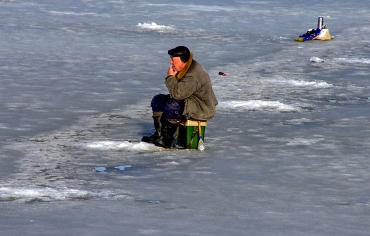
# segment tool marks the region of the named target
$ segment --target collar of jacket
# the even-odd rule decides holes
[[[186,63],[185,68],[176,75],[176,76],[178,79],[182,79],[185,76],[189,69],[191,65],[193,60],[192,53],[190,53],[190,55],[189,59]]]

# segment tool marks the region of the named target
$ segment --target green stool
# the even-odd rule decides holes
[[[178,145],[188,149],[198,149],[199,136],[201,136],[203,141],[204,141],[205,135],[205,129],[207,125],[207,121],[190,120],[186,120],[186,121],[180,123],[179,127],[178,140]]]

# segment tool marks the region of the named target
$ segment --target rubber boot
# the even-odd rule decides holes
[[[178,126],[177,124],[173,124],[163,119],[162,121],[162,125],[161,134],[160,138],[156,140],[155,144],[166,148],[171,148],[175,147],[176,143],[173,142],[178,140],[174,137]]]
[[[161,120],[162,112],[155,112],[152,117],[153,119],[154,126],[155,130],[155,132],[153,135],[149,136],[144,136],[142,139],[143,142],[153,143],[157,143],[156,142],[159,138],[160,140],[162,127]]]

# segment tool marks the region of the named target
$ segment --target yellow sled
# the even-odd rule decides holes
[[[323,17],[319,17],[318,20],[317,28],[315,29],[309,29],[306,33],[299,36],[300,37],[295,38],[295,41],[299,42],[303,42],[313,40],[317,40],[326,41],[331,40],[334,38],[331,34],[329,30],[326,25],[323,24]]]

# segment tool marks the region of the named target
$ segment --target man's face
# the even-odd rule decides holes
[[[186,64],[187,63],[182,62],[180,58],[181,57],[171,57],[170,62],[171,65],[173,70],[179,72],[183,70],[185,68]]]

